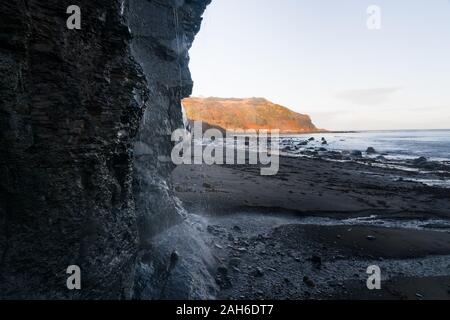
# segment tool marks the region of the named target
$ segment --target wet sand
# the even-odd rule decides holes
[[[217,287],[216,298],[233,299],[450,299],[450,190],[428,186],[414,181],[417,173],[368,166],[355,163],[339,163],[316,159],[282,157],[278,176],[260,176],[257,166],[228,166],[186,165],[178,167],[173,174],[173,181],[179,197],[189,212],[203,217],[207,224],[198,230],[212,251],[215,261],[213,273]],[[366,268],[371,265],[379,265],[382,272],[382,290],[368,290]]]
[[[275,210],[295,212],[311,215],[323,215],[340,216],[376,214],[396,217],[417,218],[450,217],[450,189],[431,187],[411,180],[417,178],[418,173],[368,166],[355,163],[340,163],[317,159],[281,157],[279,174],[272,176],[261,176],[259,167],[247,165],[224,166],[192,165],[179,166],[173,173],[173,178],[178,195],[189,209],[198,212],[232,212],[244,208],[258,208],[272,212]]]

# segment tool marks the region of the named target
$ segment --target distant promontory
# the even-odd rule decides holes
[[[286,107],[273,103],[263,98],[218,98],[214,97],[206,98],[191,97],[183,100],[183,106],[189,121],[202,121],[210,127],[232,130],[236,130],[242,129],[246,130],[251,129],[261,130],[266,129],[270,130],[275,129],[279,129],[281,133],[305,133],[322,132],[326,130],[318,129],[312,122],[310,116],[294,112]]]

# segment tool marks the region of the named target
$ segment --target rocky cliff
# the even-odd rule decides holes
[[[188,50],[200,26],[202,14],[210,0],[102,0],[96,1],[80,0],[76,3],[81,9],[81,30],[68,30],[66,9],[73,2],[64,0],[13,0],[0,3],[0,206],[0,298],[129,298],[133,296],[135,268],[142,256],[151,261],[152,253],[147,239],[180,219],[181,212],[167,179],[172,167],[168,159],[171,149],[170,132],[182,122],[180,100],[191,93],[192,83],[188,67]],[[69,291],[66,286],[66,267],[76,264],[81,268],[82,290]]]
[[[265,129],[279,129],[281,133],[295,133],[316,132],[323,131],[316,128],[308,115],[296,113],[285,107],[271,102],[263,98],[250,98],[246,99],[226,98],[193,98],[184,98],[183,103],[187,116],[190,121],[203,121],[209,126],[215,128],[219,127],[225,129],[254,129],[258,130]]]

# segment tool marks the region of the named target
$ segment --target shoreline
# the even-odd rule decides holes
[[[195,230],[195,234],[189,233],[195,240],[183,239],[175,246],[183,258],[186,252],[197,252],[191,247],[200,239],[211,252],[213,260],[208,262],[207,283],[214,283],[213,297],[224,299],[450,299],[450,271],[447,266],[450,256],[450,197],[447,189],[422,184],[408,179],[415,177],[417,173],[377,167],[354,162],[333,162],[322,158],[280,157],[280,172],[275,176],[259,176],[259,166],[245,165],[180,165],[174,171],[172,177],[176,192],[188,212],[187,223],[201,219]],[[382,290],[370,291],[365,287],[366,268],[373,264],[380,265],[383,277]]]

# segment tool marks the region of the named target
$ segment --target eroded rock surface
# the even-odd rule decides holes
[[[180,99],[190,93],[192,85],[188,69],[188,50],[200,25],[202,13],[210,0],[139,0],[129,1],[107,0],[92,1],[82,0],[76,2],[81,9],[82,30],[68,30],[66,26],[66,8],[73,3],[63,0],[3,1],[0,5],[0,194],[0,298],[130,298],[133,294],[134,274],[142,243],[150,236],[179,220],[178,208],[167,179],[172,166],[167,161],[171,147],[169,132],[181,124]],[[69,291],[66,286],[66,268],[73,264],[80,265],[82,272],[82,290]]]

